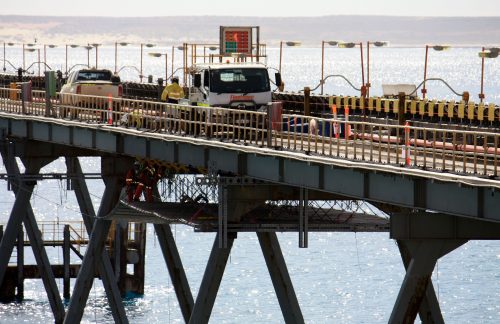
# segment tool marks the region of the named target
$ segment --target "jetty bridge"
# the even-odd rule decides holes
[[[419,315],[424,323],[444,323],[430,276],[438,259],[470,240],[500,239],[499,133],[494,128],[498,121],[497,107],[459,103],[419,102],[404,98],[382,100],[370,98],[328,98],[344,113],[337,116],[286,111],[279,103],[271,104],[266,112],[170,104],[149,100],[68,95],[75,105],[64,104],[60,95],[51,98],[45,91],[33,90],[27,95],[18,89],[1,88],[0,93],[0,148],[8,182],[17,195],[0,243],[0,281],[5,280],[8,265],[22,222],[29,237],[56,323],[75,323],[80,321],[97,271],[104,285],[115,322],[128,323],[120,293],[130,290],[136,277],[126,274],[127,264],[139,265],[144,253],[141,243],[125,244],[127,227],[132,226],[140,233],[145,233],[144,223],[153,223],[185,322],[208,323],[231,248],[238,232],[256,232],[286,323],[304,323],[303,318],[276,235],[278,231],[297,231],[299,247],[308,247],[308,233],[312,231],[389,231],[391,238],[397,241],[406,271],[389,323],[410,323]],[[30,201],[36,182],[50,177],[39,170],[59,157],[66,158],[67,172],[64,176],[75,193],[89,238],[68,307],[65,311]],[[168,201],[159,199],[153,202],[128,202],[124,194],[125,176],[136,159],[155,162],[166,167],[173,182],[180,177],[189,182],[184,192]],[[209,231],[217,233],[197,297],[193,297],[170,227],[178,223],[190,225],[197,231]],[[101,157],[101,175],[106,187],[98,210],[94,211],[82,169],[77,158],[83,156]],[[459,127],[459,123],[435,124],[434,111],[438,117],[451,119],[471,118],[482,122],[476,127]],[[395,116],[395,123],[370,115],[385,111]],[[427,114],[421,124],[402,117],[414,114]],[[370,213],[362,206],[370,204],[379,213]],[[115,242],[108,246],[110,227]],[[21,173],[16,158],[20,158],[25,171]],[[389,216],[388,220],[378,216],[381,212]],[[310,99],[302,97],[306,108]],[[140,266],[133,271],[141,274]],[[197,199],[200,192],[205,199]]]

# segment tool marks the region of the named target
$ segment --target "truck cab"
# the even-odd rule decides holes
[[[192,85],[189,92],[189,100],[192,105],[223,107],[245,110],[258,110],[266,106],[272,99],[270,81],[267,68],[264,64],[239,62],[241,63],[222,63],[200,64],[196,65],[191,69]]]

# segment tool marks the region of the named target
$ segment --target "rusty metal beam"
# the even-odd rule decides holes
[[[417,314],[421,308],[423,299],[426,295],[432,272],[438,259],[453,250],[464,244],[467,240],[453,240],[429,239],[427,240],[404,240],[404,243],[408,248],[411,254],[411,260],[409,263],[408,268],[395,304],[389,320],[389,324],[402,323],[414,323]],[[438,315],[434,314],[435,308],[431,310],[433,318],[439,319]],[[432,307],[435,305],[429,304],[428,306]]]

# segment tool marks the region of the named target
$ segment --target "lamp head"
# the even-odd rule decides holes
[[[478,53],[478,56],[482,58],[494,58],[498,57],[499,53],[498,51],[491,51],[491,49],[487,49],[489,50],[482,51]]]
[[[373,45],[377,47],[382,47],[389,46],[389,42],[387,41],[376,41],[371,43],[373,44]]]
[[[430,47],[436,51],[440,51],[447,50],[451,47],[448,45],[434,45]]]
[[[341,43],[343,42],[339,40],[330,40],[332,41],[327,41],[325,42],[331,46],[338,46],[340,42]]]
[[[339,43],[338,46],[340,48],[354,48],[356,45],[356,43],[352,42],[342,42],[344,43]]]

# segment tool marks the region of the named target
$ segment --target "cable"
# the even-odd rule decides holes
[[[408,94],[405,95],[410,96],[411,96],[417,92],[417,91],[425,82],[430,81],[440,81],[444,83],[454,94],[458,96],[462,96],[462,94],[458,93],[444,80],[440,78],[426,78],[428,79],[424,79],[415,89],[415,90]]]
[[[326,76],[323,80],[320,80],[320,82],[315,88],[311,89],[311,92],[317,90],[321,85],[325,83],[328,78],[333,77],[341,78],[345,80],[353,89],[357,91],[361,91],[361,89],[360,88],[356,88],[351,81],[346,78],[346,77],[342,75],[337,74],[335,75],[330,75]],[[303,90],[299,90],[299,92],[303,92]]]

